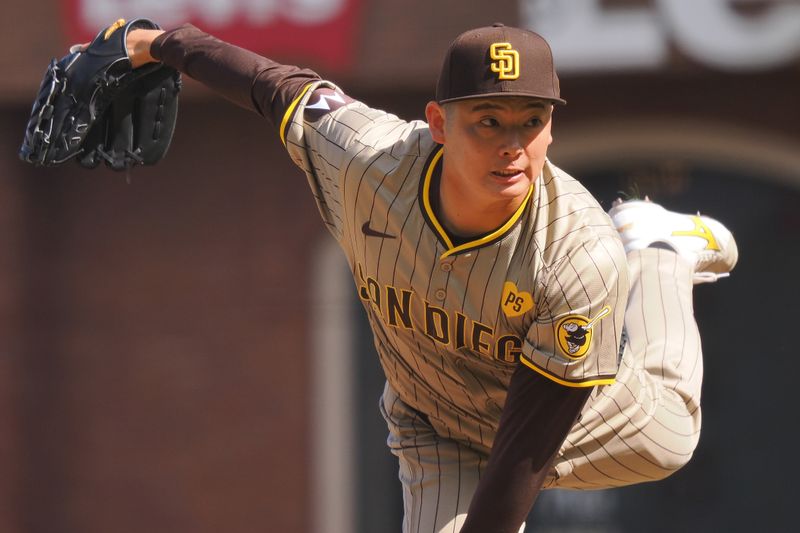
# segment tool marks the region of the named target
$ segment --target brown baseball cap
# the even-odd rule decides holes
[[[525,96],[539,98],[562,104],[567,104],[560,96],[560,90],[550,47],[544,38],[534,32],[497,23],[491,26],[473,29],[459,35],[450,46],[445,57],[437,86],[436,101],[442,103],[472,98],[499,96]]]

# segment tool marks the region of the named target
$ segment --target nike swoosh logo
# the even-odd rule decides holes
[[[370,236],[389,239],[397,238],[395,236],[377,231],[369,227],[369,220],[362,225],[362,231],[365,236]]]

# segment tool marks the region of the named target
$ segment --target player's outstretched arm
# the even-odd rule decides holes
[[[558,452],[595,385],[612,384],[617,370],[621,332],[628,292],[627,263],[618,239],[609,231],[595,228],[581,244],[565,251],[551,271],[539,300],[537,318],[531,326],[520,356],[520,362],[512,378],[497,434],[489,458],[489,462],[471,503],[462,533],[485,532],[517,532],[532,506]]]
[[[240,106],[258,113],[278,124],[291,103],[306,85],[321,78],[313,71],[279,63],[216,38],[189,24],[185,24],[174,29],[166,31],[130,31],[126,45],[135,68],[153,61],[159,61],[178,70]]]
[[[462,533],[516,533],[525,519],[537,497],[555,456],[574,423],[593,387],[571,388],[556,383],[520,364],[512,377],[506,402],[488,464],[472,499]]]

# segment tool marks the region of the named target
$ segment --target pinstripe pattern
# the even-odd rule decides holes
[[[485,455],[456,442],[439,436],[421,416],[396,396],[388,382],[380,404],[381,413],[388,422],[390,431],[387,443],[392,453],[398,457],[400,465],[399,476],[403,487],[404,503],[403,533],[457,533],[466,519],[468,508],[486,463]],[[526,524],[521,524],[520,533],[524,531]]]
[[[496,434],[511,375],[519,362],[559,383],[570,386],[600,385],[568,438],[546,485],[591,488],[618,485],[662,477],[686,461],[696,443],[700,373],[699,344],[691,312],[691,281],[680,289],[660,284],[663,277],[675,278],[688,268],[667,257],[638,277],[647,252],[634,260],[633,275],[637,279],[627,313],[629,270],[619,239],[603,210],[579,183],[547,161],[530,198],[501,234],[454,249],[436,229],[435,215],[421,198],[426,176],[435,175],[439,147],[432,141],[425,122],[408,122],[355,102],[308,122],[303,120],[303,107],[314,98],[314,86],[297,105],[286,130],[286,146],[294,161],[305,171],[325,224],[344,250],[374,334],[375,345],[388,381],[381,408],[390,429],[389,446],[399,459],[407,512],[404,531],[457,531],[472,494]],[[566,350],[560,326],[576,316],[591,324],[589,350],[574,357]],[[512,283],[515,294],[529,295],[534,305],[517,315],[503,307],[504,290]],[[624,320],[632,340],[624,354],[618,381],[612,385],[619,366],[618,346]]]
[[[700,396],[702,377],[702,359],[699,333],[693,317],[692,294],[692,268],[676,254],[658,249],[646,249],[628,254],[632,284],[625,322],[630,337],[615,383],[600,390],[585,409],[581,419],[569,434],[555,463],[558,478],[549,480],[551,486],[585,489],[594,489],[662,479],[682,467],[690,459],[699,437],[701,421]]]

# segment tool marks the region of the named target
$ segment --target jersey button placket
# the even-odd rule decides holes
[[[446,258],[440,259],[440,270],[446,274],[452,271],[454,258],[450,257]],[[444,301],[447,295],[447,290],[440,288],[435,291],[434,294],[435,298],[440,301]],[[446,280],[447,276],[442,277],[442,282],[446,284]]]

